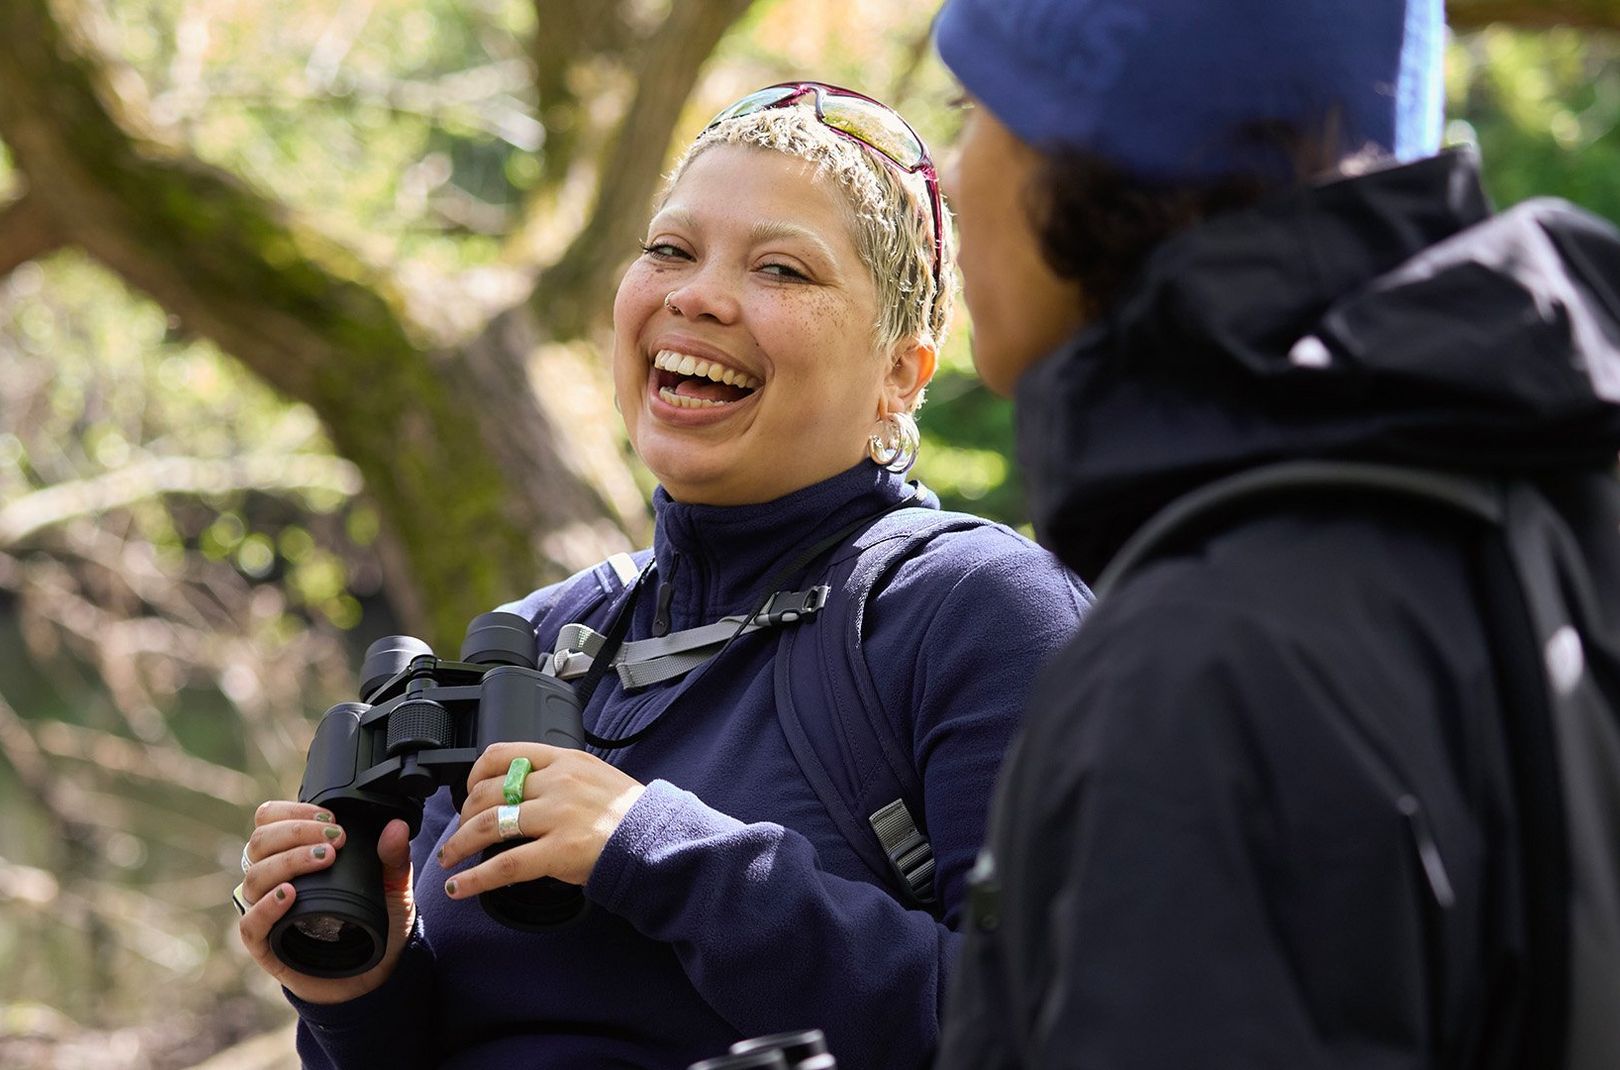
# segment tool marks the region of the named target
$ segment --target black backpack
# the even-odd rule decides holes
[[[1204,486],[1161,509],[1115,556],[1094,588],[1099,601],[1141,565],[1180,540],[1237,515],[1311,495],[1370,495],[1439,509],[1474,521],[1484,542],[1486,628],[1501,666],[1525,870],[1530,990],[1524,1064],[1542,1070],[1615,1070],[1620,1067],[1620,483],[1612,472],[1588,471],[1542,477],[1497,479],[1417,468],[1344,462],[1300,461],[1261,467]]]

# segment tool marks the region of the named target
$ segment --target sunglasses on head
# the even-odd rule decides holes
[[[711,120],[705,130],[727,120],[795,104],[808,94],[813,95],[816,118],[836,133],[872,149],[906,174],[922,174],[929,195],[934,245],[933,274],[937,294],[940,290],[943,252],[942,203],[937,173],[923,140],[899,114],[877,100],[848,89],[819,82],[786,82],[760,89],[729,105]]]

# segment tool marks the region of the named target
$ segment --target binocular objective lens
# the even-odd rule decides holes
[[[295,930],[310,939],[326,943],[334,943],[342,940],[345,923],[340,919],[329,917],[316,917],[302,920],[294,923]]]
[[[363,927],[329,915],[313,915],[296,920],[282,931],[278,953],[292,967],[315,976],[351,976],[373,965],[379,950],[376,938]]]

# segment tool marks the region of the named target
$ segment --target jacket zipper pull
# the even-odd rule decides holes
[[[1412,794],[1404,794],[1397,801],[1397,807],[1405,819],[1413,838],[1419,860],[1437,905],[1444,910],[1449,910],[1455,905],[1456,897],[1453,887],[1429,825],[1418,800]]]
[[[655,614],[651,633],[655,638],[668,634],[671,626],[670,609],[674,594],[674,582],[680,559],[679,552],[675,552],[672,557],[668,576],[661,581],[656,598]]]

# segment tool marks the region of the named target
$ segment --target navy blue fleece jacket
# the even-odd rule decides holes
[[[753,633],[687,677],[626,694],[615,682],[603,683],[584,710],[586,723],[597,735],[620,739],[659,722],[640,743],[598,754],[649,786],[608,843],[585,889],[591,907],[583,921],[540,935],[504,930],[473,902],[448,901],[434,851],[455,826],[447,791],[432,799],[414,847],[419,924],[395,974],[381,989],[344,1005],[299,1007],[299,1051],[309,1067],[679,1067],[719,1052],[741,1037],[812,1026],[825,1029],[842,1068],[896,1070],[927,1065],[936,1040],[947,971],[956,951],[965,876],[980,844],[994,777],[1039,663],[1073,634],[1089,597],[1045,552],[1003,526],[988,525],[939,535],[903,564],[871,600],[864,649],[885,712],[920,772],[943,920],[904,906],[874,881],[796,764],[776,715],[773,693],[774,632]],[[657,493],[656,586],[637,600],[628,639],[649,637],[661,602],[675,631],[746,611],[774,572],[805,548],[910,492],[900,478],[865,462],[839,476],[766,504],[727,508],[685,505]],[[586,573],[508,606],[535,621],[540,649],[549,651],[564,620],[554,609],[571,584],[598,582]],[[814,569],[784,586],[816,581]]]

